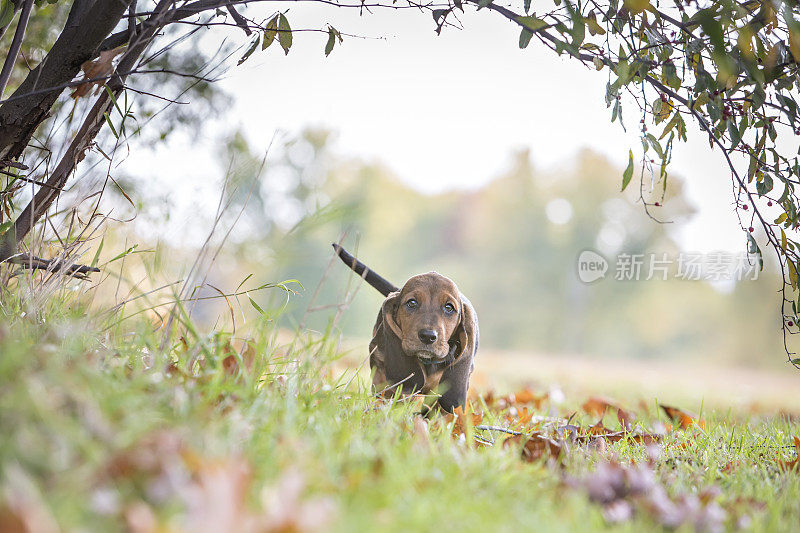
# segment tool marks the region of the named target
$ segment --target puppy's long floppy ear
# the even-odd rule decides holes
[[[470,302],[465,297],[461,296],[461,320],[458,326],[457,326],[451,339],[451,345],[453,340],[457,340],[459,345],[458,349],[455,354],[455,360],[465,354],[471,354],[475,351],[478,332],[478,325],[475,312]]]
[[[370,365],[374,372],[373,379],[373,385],[378,391],[388,385],[387,372],[387,359],[391,367],[391,360],[400,358],[402,352],[400,336],[394,331],[399,329],[394,318],[394,313],[400,293],[396,291],[387,296],[379,310],[373,332],[373,337],[369,344],[370,354]]]
[[[402,339],[402,332],[396,321],[395,315],[399,301],[400,291],[396,291],[389,294],[384,301],[381,307],[381,316],[383,321],[384,327],[388,327],[387,333],[392,332],[398,339]]]

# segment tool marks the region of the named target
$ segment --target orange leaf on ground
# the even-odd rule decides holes
[[[797,436],[793,436],[793,441],[795,449],[795,459],[790,461],[786,460],[778,461],[778,465],[781,470],[791,470],[800,471],[800,440]]]
[[[695,424],[704,429],[705,425],[704,422],[697,420],[697,415],[691,414],[685,411],[675,407],[667,406],[663,404],[659,404],[659,405],[669,418],[674,422],[678,423],[681,429],[686,429]]]
[[[601,418],[597,423],[593,425],[588,428],[588,435],[600,435],[610,432],[603,424]]]
[[[609,408],[617,410],[617,418],[621,426],[630,431],[633,421],[637,418],[633,413],[620,407],[618,403],[608,397],[600,396],[596,396],[588,399],[582,406],[583,410],[589,414],[595,416],[602,417]]]
[[[617,407],[617,418],[621,426],[630,431],[632,427],[632,423],[635,421],[636,417],[634,414],[621,408]]]
[[[233,347],[230,342],[226,342],[222,349],[224,354],[227,354],[222,362],[225,373],[234,377],[240,370],[240,364],[239,359],[244,365],[244,370],[249,371],[252,369],[256,356],[255,349],[251,342],[245,341],[238,350]]]
[[[561,454],[563,446],[554,440],[547,437],[540,432],[533,432],[525,443],[521,452],[522,459],[527,462],[534,462],[540,459],[550,457],[557,459]]]
[[[483,417],[482,413],[466,413],[463,408],[461,406],[454,408],[454,413],[447,416],[448,422],[455,418],[455,423],[453,427],[452,434],[455,437],[465,434],[475,426],[481,424]]]
[[[529,411],[527,407],[523,407],[522,409],[517,410],[513,409],[505,415],[505,419],[511,424],[519,424],[524,425],[530,423],[535,415],[534,411]]]
[[[613,401],[608,398],[599,396],[597,397],[592,397],[582,404],[583,410],[589,414],[595,416],[600,416],[604,415],[606,410],[609,406],[613,406]]]
[[[604,454],[607,448],[605,438],[598,436],[591,440],[587,445],[587,449],[594,451],[600,454]]]
[[[532,404],[537,410],[545,400],[547,400],[549,395],[545,393],[539,396],[529,389],[526,388],[510,395],[506,398],[509,405],[520,404]]]

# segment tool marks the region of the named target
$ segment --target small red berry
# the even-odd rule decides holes
[[[745,210],[748,210],[748,205],[743,205],[743,207],[741,207]]]
[[[655,201],[654,206],[659,207],[661,206],[660,202],[656,202]]]
[[[768,201],[767,204],[768,207],[770,207],[774,204],[770,201]]]
[[[787,325],[790,327],[791,327],[795,324],[791,321],[788,321]]]
[[[749,232],[752,232],[750,233],[754,232],[754,228],[752,226],[750,227],[749,228]]]

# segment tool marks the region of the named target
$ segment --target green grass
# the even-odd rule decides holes
[[[323,530],[356,531],[510,531],[639,530],[658,526],[653,514],[640,505],[631,521],[608,525],[601,506],[589,501],[582,480],[608,459],[645,464],[646,448],[624,439],[600,455],[574,445],[563,461],[523,462],[518,445],[502,446],[503,434],[494,433],[495,446],[481,447],[451,436],[452,423],[443,417],[431,419],[428,437],[414,430],[417,406],[409,402],[376,402],[361,376],[331,370],[338,357],[332,337],[301,334],[289,345],[279,343],[271,321],[252,327],[253,368],[240,364],[232,376],[222,362],[230,353],[227,335],[191,336],[185,343],[176,338],[164,352],[160,351],[161,336],[145,320],[120,322],[109,329],[106,320],[55,304],[35,318],[20,316],[19,307],[5,305],[0,346],[0,528],[18,519],[53,521],[65,530],[115,531],[150,523],[187,531],[215,530],[215,524],[240,531],[260,520],[262,529],[279,529],[296,519],[298,526],[321,524]],[[656,478],[676,500],[718,486],[716,501],[727,513],[726,527],[734,526],[740,515],[748,515],[755,530],[788,530],[800,523],[800,473],[779,470],[776,459],[794,459],[790,436],[800,430],[784,418],[733,413],[701,413],[706,427],[667,433],[654,468]],[[570,398],[554,413],[546,402],[536,413],[566,418],[577,411],[571,422],[585,428],[595,421],[577,408],[585,398]],[[647,429],[665,418],[653,407],[638,412],[639,423]],[[509,425],[497,410],[485,412],[483,424]],[[741,463],[727,472],[722,468],[732,461]]]

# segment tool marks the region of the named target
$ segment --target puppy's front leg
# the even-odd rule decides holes
[[[440,407],[449,412],[453,412],[454,408],[460,406],[465,406],[467,394],[469,386],[469,378],[473,368],[472,356],[465,356],[461,358],[443,372],[441,380],[441,386],[444,390],[441,397],[437,400]]]

